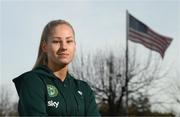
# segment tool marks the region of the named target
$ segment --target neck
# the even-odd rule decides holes
[[[64,81],[66,77],[68,69],[67,65],[62,66],[58,65],[53,65],[55,64],[48,63],[49,70],[50,69],[51,69],[56,77],[57,77],[62,81]]]

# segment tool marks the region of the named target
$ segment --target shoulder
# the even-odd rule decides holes
[[[21,87],[22,88],[21,86],[24,86],[35,87],[44,85],[43,80],[39,77],[37,73],[33,71],[29,71],[27,72],[26,72],[17,77],[13,79],[13,81],[15,84],[16,88],[20,89],[19,88]]]
[[[30,81],[39,80],[38,74],[36,72],[32,71],[27,71],[29,72],[26,72],[17,77],[13,79],[13,82],[20,81]]]
[[[31,98],[38,99],[36,98],[40,99],[38,98],[44,99],[43,95],[44,96],[46,92],[46,86],[43,80],[39,78],[38,74],[33,72],[34,71],[30,71],[30,72],[23,73],[23,74],[14,79],[13,80],[14,83],[18,94],[20,98],[23,98],[25,100]]]
[[[77,79],[77,82],[79,82],[79,86],[83,88],[91,90],[89,89],[91,89],[89,84],[85,81]]]
[[[88,83],[88,82],[78,79],[74,78],[71,74],[71,80],[72,78],[78,88],[79,89],[86,92],[91,92],[92,90],[89,84]]]

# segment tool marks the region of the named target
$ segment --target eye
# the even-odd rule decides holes
[[[55,40],[53,40],[52,43],[56,44],[60,41]]]
[[[67,40],[67,43],[72,43],[74,41],[72,40]]]

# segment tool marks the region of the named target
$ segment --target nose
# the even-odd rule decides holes
[[[63,40],[60,44],[60,50],[67,50],[67,43],[64,41]]]

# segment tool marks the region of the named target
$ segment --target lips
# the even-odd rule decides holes
[[[68,53],[57,53],[57,55],[65,57],[69,55]]]

